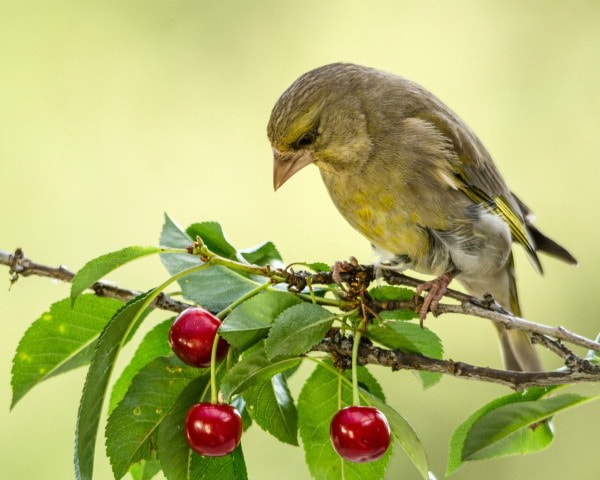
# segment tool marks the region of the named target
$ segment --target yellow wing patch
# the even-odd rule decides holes
[[[503,197],[499,196],[494,198],[495,205],[498,212],[509,225],[513,238],[523,245],[529,253],[535,255],[535,248],[530,239],[528,233],[524,224],[520,217],[513,210]]]
[[[513,239],[522,245],[525,249],[538,272],[542,273],[542,267],[536,252],[536,247],[529,233],[525,224],[521,218],[511,207],[507,200],[502,196],[498,196],[491,198],[477,188],[461,182],[458,188],[476,203],[481,205],[489,211],[501,217],[508,225]]]

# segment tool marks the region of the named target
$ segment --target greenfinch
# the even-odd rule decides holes
[[[539,273],[543,271],[537,253],[544,252],[574,265],[576,259],[565,249],[541,233],[533,224],[533,213],[507,186],[485,147],[465,123],[434,95],[414,82],[397,75],[354,64],[334,63],[317,68],[299,77],[281,96],[273,107],[267,129],[274,156],[274,189],[278,188],[302,168],[310,164],[316,165],[335,205],[348,222],[372,243],[382,268],[409,269],[437,277],[417,288],[417,294],[427,291],[420,314],[423,319],[429,309],[434,312],[450,281],[455,277],[472,296],[480,297],[489,294],[502,306],[516,315],[521,315],[517,293],[512,251],[512,242],[521,243]],[[541,371],[540,361],[526,331],[498,327],[504,365],[508,370]]]

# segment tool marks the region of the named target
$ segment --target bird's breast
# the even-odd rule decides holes
[[[383,186],[381,182],[353,181],[342,176],[334,176],[322,175],[334,204],[349,223],[379,249],[401,255],[406,255],[417,262],[420,257],[427,255],[429,243],[427,232],[422,228],[420,215],[418,209],[407,200],[407,196],[397,189],[393,191]]]

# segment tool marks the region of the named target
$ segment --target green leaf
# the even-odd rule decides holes
[[[285,309],[276,319],[270,331],[265,343],[267,354],[270,358],[287,355],[298,355],[309,351],[311,347],[319,342],[330,328],[337,316],[328,310],[316,304],[302,303]]]
[[[475,446],[472,455],[463,457],[463,461],[468,461],[488,459],[508,456],[513,455],[522,455],[537,452],[546,448],[551,444],[554,436],[554,429],[552,419],[549,418],[537,424],[531,428],[524,428],[516,431],[511,434],[499,439],[491,445],[480,450]]]
[[[151,457],[156,441],[155,437],[159,426],[185,387],[194,379],[198,377],[199,370],[185,365],[173,355],[157,358],[140,370],[134,378],[126,395],[110,415],[106,427],[106,447],[116,480],[122,478],[129,469],[130,465]],[[206,369],[200,373],[208,374]]]
[[[186,248],[194,242],[181,227],[177,224],[165,213],[165,221],[160,236],[159,242],[161,246],[172,248]],[[197,256],[189,254],[162,254],[160,257],[161,261],[171,276],[184,270],[201,264],[202,263]],[[183,287],[181,280],[179,285]]]
[[[259,285],[257,283],[241,275],[222,266],[216,265],[201,271],[193,273],[178,281],[185,298],[194,302],[213,312],[221,311]],[[202,263],[189,254],[184,259],[178,254],[162,255],[162,260],[172,275],[180,271]]]
[[[263,429],[282,442],[298,446],[297,433],[297,411],[295,406],[284,375],[280,373],[275,375],[269,380],[258,385],[248,388],[243,394],[247,409],[253,420]]]
[[[88,262],[77,272],[72,281],[70,298],[73,304],[77,297],[86,289],[105,276],[106,274],[127,263],[138,258],[152,254],[160,253],[162,249],[158,247],[148,247],[135,246],[124,248],[120,250],[103,255]]]
[[[413,372],[413,374],[417,375],[420,379],[422,383],[424,389],[430,388],[439,382],[442,378],[442,374],[440,374],[433,372],[420,371],[418,372]]]
[[[142,460],[138,463],[131,465],[129,472],[131,475],[133,480],[149,480],[154,477],[157,473],[161,471],[161,463],[154,457],[148,460]]]
[[[296,367],[302,361],[296,357],[288,358],[281,358],[273,360],[269,360],[266,355],[265,349],[261,347],[253,350],[245,354],[237,364],[227,372],[221,383],[221,392],[226,403],[230,402],[232,396],[245,390],[250,387],[263,384],[271,379],[274,375]]]
[[[117,405],[123,398],[128,390],[132,380],[139,371],[157,357],[169,355],[172,351],[168,343],[168,332],[174,320],[171,318],[159,324],[149,331],[138,346],[134,355],[121,374],[115,383],[112,389],[108,412],[112,412]]]
[[[417,314],[414,310],[406,309],[398,309],[394,310],[384,311],[379,312],[378,316],[383,320],[391,320],[402,321],[411,320],[417,318]]]
[[[159,242],[161,246],[172,248],[186,248],[191,245],[193,241],[182,228],[178,225],[165,213],[165,221],[160,236]],[[160,255],[161,261],[169,273],[173,275],[190,267],[198,265],[202,263],[196,255],[183,254],[164,254]]]
[[[187,234],[184,229],[177,224],[166,212],[164,215],[164,221],[159,240],[159,245],[171,248],[187,248],[194,242]],[[166,255],[162,255],[161,257],[168,256]],[[188,255],[189,257],[193,257],[192,255]]]
[[[386,285],[371,288],[369,291],[370,296],[375,300],[380,302],[399,301],[410,301],[414,296],[414,291],[406,288]],[[385,310],[378,313],[380,319],[387,320],[409,320],[417,318],[418,316],[417,312],[413,309],[399,309],[395,310]]]
[[[204,457],[197,455],[192,455],[191,460],[189,480],[247,480],[248,477],[242,449],[240,444],[231,454],[220,457]]]
[[[374,323],[368,326],[367,334],[370,339],[386,347],[400,350],[407,353],[415,353],[436,359],[441,359],[443,355],[443,346],[439,337],[432,331],[426,327],[421,327],[414,323],[392,320],[384,320],[386,321]],[[441,374],[429,372],[417,372],[422,381],[425,388],[432,386],[441,379]]]
[[[154,292],[151,290],[130,301],[117,312],[101,333],[88,370],[80,402],[77,420],[75,444],[75,454],[74,463],[77,480],[92,480],[95,445],[102,406],[110,376],[116,359],[121,348],[130,331],[135,325],[141,309],[145,306],[145,300]]]
[[[250,291],[259,286],[256,282],[238,273],[217,265],[189,275],[178,281],[185,298],[194,302],[213,312],[221,311]],[[206,222],[192,225],[188,230],[191,234],[204,234],[203,239],[208,247],[213,251],[229,258],[235,258],[235,249],[225,240],[219,225],[213,222]],[[173,248],[184,248],[192,244],[192,238],[166,215],[160,238],[161,245]],[[160,259],[171,275],[201,263],[198,257],[188,254],[163,254]]]
[[[341,407],[352,404],[352,390],[349,382],[341,381],[340,375],[344,375],[348,379],[350,375],[349,371],[342,374],[335,371],[330,362],[324,362],[324,366],[319,365],[304,384],[298,400],[299,429],[305,453],[306,461],[313,478],[317,480],[338,480],[342,478],[346,480],[376,480],[384,478],[385,473],[392,449],[392,445],[382,458],[374,462],[360,464],[345,461],[338,456],[331,445],[329,433],[330,423],[333,416]],[[374,378],[364,367],[360,367],[357,372],[362,388],[368,390],[376,397],[381,398],[382,394],[380,386]],[[339,390],[342,395],[341,406],[338,398]]]
[[[216,222],[204,222],[200,223],[195,223],[189,226],[186,230],[188,236],[195,241],[197,236],[201,237],[204,244],[214,253],[220,256],[230,259],[237,259],[237,251],[226,239],[224,233],[220,224]]]
[[[370,289],[368,292],[373,300],[382,301],[409,301],[413,299],[415,294],[414,290],[406,288],[387,285],[382,285]],[[418,315],[414,312],[415,317]]]
[[[217,265],[197,273],[187,276],[179,282],[185,297],[213,312],[221,311],[246,294],[256,288],[259,284],[237,273],[222,266]]]
[[[209,376],[202,376],[189,383],[180,394],[158,428],[157,443],[158,457],[161,463],[164,474],[168,480],[192,479],[190,471],[190,460],[193,454],[186,441],[184,430],[184,420],[190,407],[201,399],[203,392],[207,391],[209,384]]]
[[[11,409],[32,388],[39,383],[57,374],[88,364],[91,358],[99,334],[117,310],[124,305],[120,301],[88,295],[83,295],[75,306],[71,306],[70,299],[64,299],[52,305],[49,311],[41,315],[26,331],[17,348],[13,361],[11,382],[13,391]]]
[[[488,413],[502,406],[524,402],[535,401],[542,398],[560,387],[532,387],[523,392],[515,393],[497,398],[480,408],[476,411],[455,430],[450,442],[446,475],[449,475],[462,465],[463,461],[463,451],[465,442],[468,435],[473,426],[483,417]]]
[[[553,436],[552,430],[547,422],[539,423],[561,411],[592,399],[576,394],[561,394],[531,401],[514,403],[501,406],[488,412],[473,424],[467,435],[462,451],[462,460],[486,459],[517,454],[522,454],[534,452],[546,447],[551,443]]]
[[[321,273],[330,272],[331,270],[331,266],[323,262],[312,262],[308,263],[300,263],[300,265],[304,265],[310,269],[311,270],[317,273]]]
[[[240,254],[248,263],[261,266],[271,265],[276,264],[282,261],[280,253],[272,242],[268,241],[256,247],[241,251]]]
[[[247,431],[250,426],[252,425],[253,421],[248,412],[244,398],[240,394],[231,400],[230,404],[236,408],[241,415],[242,419],[243,431]]]
[[[219,334],[223,336],[234,347],[244,350],[262,338],[266,336],[275,318],[288,308],[302,302],[296,295],[286,292],[266,291],[249,299],[233,310],[224,320],[219,330]]]
[[[407,353],[416,353],[438,359],[442,358],[443,352],[443,347],[440,339],[435,333],[426,327],[420,327],[418,324],[389,320],[369,325],[367,332],[369,338],[389,348],[400,350]]]
[[[359,394],[364,403],[378,408],[386,417],[390,425],[394,437],[399,443],[402,448],[424,479],[429,479],[429,466],[425,450],[421,442],[416,433],[408,421],[395,410],[379,398],[365,391],[361,391]]]
[[[240,298],[258,286],[258,283],[222,266],[216,265],[201,271],[193,273],[178,281],[185,298],[202,306],[206,309],[215,312],[221,311]],[[163,263],[167,265],[172,276],[180,271],[202,263],[194,260],[194,256],[188,255],[189,259],[178,258],[178,254],[164,255]]]

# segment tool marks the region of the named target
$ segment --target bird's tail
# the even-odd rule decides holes
[[[508,370],[523,371],[542,371],[542,366],[539,356],[531,342],[529,334],[522,330],[512,329],[508,329],[502,326],[496,325],[498,332],[502,356],[505,368]],[[512,313],[517,316],[521,316],[521,310],[518,297],[512,252],[507,265],[506,273],[508,284],[508,295],[497,292],[494,296],[499,303],[505,308],[509,308]]]
[[[471,295],[481,298],[487,293],[492,294],[493,298],[504,308],[511,311],[515,316],[521,316],[521,310],[519,305],[513,259],[511,254],[505,269],[494,278],[484,278],[470,279],[459,276],[457,278]],[[508,329],[502,326],[495,324],[499,336],[500,346],[504,365],[507,370],[522,371],[542,371],[540,360],[527,332],[515,329]]]
[[[507,370],[522,371],[542,371],[541,363],[538,355],[531,343],[529,335],[525,331],[513,329],[509,330],[501,326],[497,328],[499,336],[500,344],[504,365]]]

